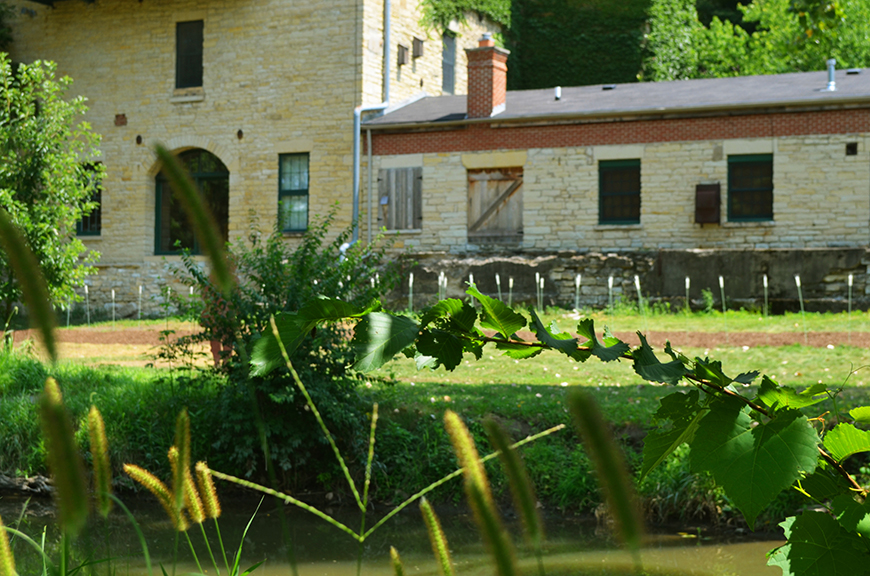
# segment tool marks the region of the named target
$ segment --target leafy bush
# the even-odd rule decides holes
[[[302,467],[327,446],[287,369],[278,370],[263,378],[250,376],[247,362],[253,345],[264,331],[269,332],[269,317],[282,313],[292,313],[321,296],[337,297],[361,306],[392,288],[398,280],[398,273],[385,262],[385,247],[349,245],[352,229],[348,227],[330,241],[325,240],[336,216],[334,211],[315,221],[295,249],[289,246],[279,230],[263,239],[256,230],[256,221],[252,219],[252,231],[247,240],[230,244],[227,258],[237,278],[237,287],[229,299],[224,298],[214,281],[189,253],[182,254],[182,268],[176,270],[176,276],[202,296],[203,306],[200,320],[205,332],[179,341],[181,345],[196,341],[210,340],[219,342],[224,351],[220,369],[228,375],[228,384],[219,392],[218,404],[221,426],[214,448],[226,459],[215,464],[251,475],[264,468],[256,420],[262,419],[273,462],[296,483],[309,480],[302,472]],[[345,442],[352,442],[357,425],[364,421],[355,401],[356,377],[347,370],[353,357],[345,326],[333,325],[314,330],[290,356],[294,367],[305,382],[330,429]]]

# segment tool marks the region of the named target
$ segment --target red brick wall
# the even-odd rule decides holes
[[[469,118],[485,118],[491,116],[494,108],[505,103],[506,97],[507,52],[492,47],[482,47],[466,50],[468,62],[467,114]]]
[[[374,132],[372,146],[374,155],[384,155],[562,147],[682,141],[715,140],[822,134],[842,134],[870,132],[870,109],[762,114],[700,118],[624,121],[543,126],[491,128],[488,124],[475,124],[448,130],[386,134]]]

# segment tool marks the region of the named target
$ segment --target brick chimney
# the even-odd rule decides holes
[[[467,118],[486,118],[494,116],[504,111],[506,99],[506,77],[507,69],[506,62],[510,51],[496,47],[490,33],[485,33],[479,42],[479,47],[466,50],[468,62]]]

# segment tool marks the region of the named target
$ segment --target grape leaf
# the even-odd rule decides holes
[[[870,406],[861,406],[853,409],[849,412],[850,416],[858,423],[865,424],[870,424]]]
[[[372,312],[361,320],[356,326],[352,343],[356,354],[355,369],[361,372],[368,372],[378,368],[388,361],[396,354],[413,344],[418,334],[418,325],[412,319],[383,312]]]
[[[539,341],[579,362],[585,361],[589,356],[589,352],[582,350],[578,350],[577,339],[572,338],[570,334],[559,332],[554,323],[549,328],[545,327],[534,310],[531,310],[532,322],[532,327]]]
[[[800,517],[790,517],[780,524],[784,529],[788,543],[769,553],[768,565],[780,567],[784,576],[852,576],[866,573],[866,563],[867,547],[858,535],[847,531],[840,526],[835,519],[825,513],[811,511],[802,513]]]
[[[361,317],[380,307],[380,303],[374,300],[366,308],[359,308],[335,298],[320,297],[311,301],[297,312],[283,313],[275,316],[275,321],[282,343],[290,356],[304,339],[319,323]],[[264,376],[276,368],[286,365],[271,327],[268,327],[254,346],[251,354],[252,376]]]
[[[685,365],[679,360],[675,359],[667,363],[661,363],[655,355],[643,334],[638,332],[641,344],[638,348],[632,351],[632,356],[634,361],[633,366],[636,373],[646,380],[652,382],[661,382],[673,385],[678,384],[681,379],[687,372]]]
[[[654,417],[661,419],[667,419],[673,421],[673,426],[667,430],[662,427],[652,429],[644,439],[643,456],[643,464],[641,470],[641,480],[651,471],[663,461],[678,447],[686,442],[690,442],[700,422],[707,412],[698,404],[699,394],[698,390],[692,390],[688,393],[676,392],[661,399],[660,406]]]
[[[437,330],[425,330],[421,332],[417,340],[416,346],[418,353],[435,358],[435,369],[438,365],[442,365],[448,370],[452,371],[462,362],[463,344],[461,340],[454,335],[444,331],[435,329]]]
[[[526,319],[498,300],[491,298],[480,293],[473,284],[468,289],[466,293],[477,299],[481,304],[483,312],[480,323],[483,328],[494,330],[506,338],[510,337],[516,332],[526,326]]]
[[[723,373],[720,361],[710,361],[707,359],[702,360],[696,357],[695,364],[694,375],[698,378],[712,382],[717,385],[724,388],[734,381]]]
[[[474,324],[477,318],[477,313],[471,305],[458,299],[447,299],[438,302],[427,310],[422,314],[420,328],[423,329],[438,320],[447,319],[446,323],[438,323],[441,328],[448,328],[460,331],[469,332],[474,331]]]
[[[531,358],[539,354],[543,351],[543,348],[536,346],[529,346],[512,342],[500,342],[496,344],[496,349],[503,350],[505,355],[514,359],[524,359]]]
[[[826,399],[827,395],[825,394],[827,387],[822,384],[816,384],[799,393],[792,388],[778,385],[768,377],[764,375],[758,395],[758,399],[766,405],[775,410],[791,408],[798,409],[818,403]]]
[[[840,423],[825,435],[823,445],[829,451],[834,459],[839,462],[851,455],[861,452],[870,451],[870,432],[857,429],[854,425],[846,423]]]
[[[832,500],[831,505],[832,510],[840,525],[847,530],[851,532],[855,532],[865,537],[870,536],[870,503],[858,504],[850,494],[841,494]]]
[[[583,320],[579,323],[577,328],[578,334],[588,339],[582,346],[589,349],[590,353],[594,355],[604,362],[612,361],[617,359],[628,353],[630,349],[628,345],[611,336],[606,329],[603,343],[599,341],[595,333],[593,320],[588,318]]]
[[[820,501],[828,500],[839,494],[848,491],[850,487],[849,483],[828,464],[824,459],[820,459],[816,470],[811,474],[800,480],[800,488],[805,492],[809,494],[811,498]]]
[[[757,371],[752,371],[743,373],[734,378],[735,382],[746,384],[751,384],[760,373]]]
[[[729,497],[743,514],[749,526],[753,528],[756,517],[779,493],[801,478],[801,473],[809,473],[815,469],[818,458],[818,436],[805,417],[797,410],[779,411],[770,421],[763,423],[752,422],[746,406],[736,398],[716,399],[711,405],[711,411],[701,420],[691,444],[691,468],[693,472],[710,471]]]

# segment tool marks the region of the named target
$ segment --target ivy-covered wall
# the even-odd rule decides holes
[[[635,82],[641,66],[641,48],[647,11],[651,0],[514,0],[511,9],[511,26],[505,35],[506,47],[512,51],[509,61],[508,88],[512,90],[565,86]]]

